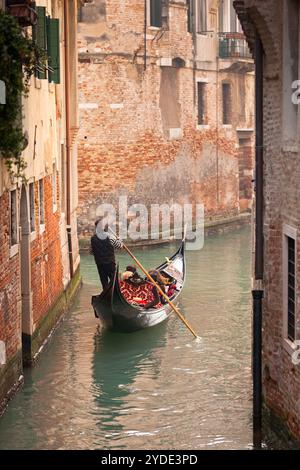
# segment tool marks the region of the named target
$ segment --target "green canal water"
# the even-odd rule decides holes
[[[70,312],[52,338],[35,368],[25,371],[25,385],[10,403],[5,414],[0,420],[0,449],[251,449],[252,432],[251,427],[251,294],[250,277],[251,265],[250,228],[246,227],[237,231],[207,238],[201,251],[187,253],[187,281],[181,300],[181,309],[200,337],[199,343],[195,341],[177,318],[173,317],[165,324],[132,334],[118,334],[104,331],[95,319],[90,303],[91,295],[97,293],[100,287],[92,256],[82,256],[83,287]],[[138,256],[148,268],[155,266],[172,253],[175,247],[164,246],[155,249],[135,250]],[[122,268],[129,259],[123,254],[119,256]]]

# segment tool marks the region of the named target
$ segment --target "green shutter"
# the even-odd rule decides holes
[[[49,82],[53,82],[59,85],[60,81],[60,37],[59,33],[60,29],[59,24],[59,19],[52,19],[48,17],[47,20],[47,34],[48,56],[48,62],[50,70],[49,69],[48,78]]]
[[[38,46],[46,51],[47,49],[46,23],[46,8],[44,7],[37,7],[37,13],[38,17],[36,26],[33,29],[33,36]],[[37,78],[42,79],[46,79],[46,72],[45,70],[41,71],[39,69],[36,73]]]

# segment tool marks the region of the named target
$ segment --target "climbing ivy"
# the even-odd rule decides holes
[[[6,92],[6,100],[5,104],[0,104],[0,155],[5,161],[9,174],[13,177],[24,179],[24,173],[27,163],[21,154],[27,145],[27,139],[22,128],[22,95],[28,95],[30,78],[34,74],[37,64],[42,65],[46,62],[46,52],[40,49],[37,45],[22,29],[17,22],[14,17],[0,10],[0,80],[4,81]]]

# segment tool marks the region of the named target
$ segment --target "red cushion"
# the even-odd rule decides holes
[[[153,286],[149,283],[146,283],[140,286],[135,286],[125,281],[119,281],[121,292],[127,302],[132,303],[138,303],[142,306],[147,304],[149,302],[153,301],[154,297],[152,290]],[[162,307],[162,303],[158,303],[154,308],[158,308]],[[134,300],[134,298],[139,298],[142,300]]]

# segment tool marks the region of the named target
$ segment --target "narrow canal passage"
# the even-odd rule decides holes
[[[105,332],[98,326],[90,305],[90,298],[98,289],[97,273],[91,256],[82,256],[82,273],[84,285],[70,313],[52,339],[35,368],[26,372],[24,386],[10,404],[0,423],[0,449],[244,449],[251,446],[251,303],[250,268],[251,264],[250,227],[206,239],[204,249],[198,252],[187,252],[188,279],[180,302],[183,311],[201,338],[197,343],[177,318],[171,318],[167,324],[129,335]],[[173,247],[164,246],[159,248],[135,251],[147,267],[158,265],[164,257],[172,253]],[[129,259],[121,254],[121,268]]]

